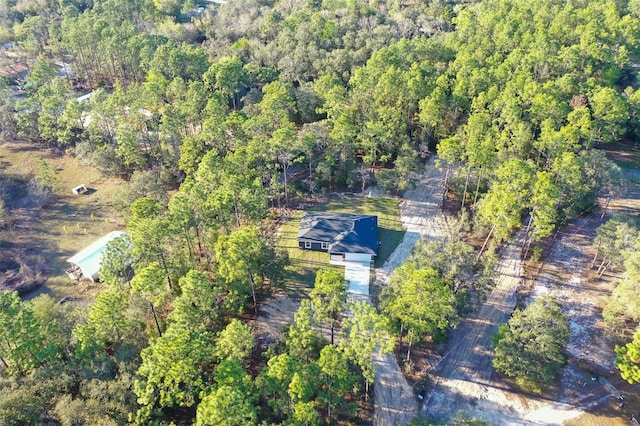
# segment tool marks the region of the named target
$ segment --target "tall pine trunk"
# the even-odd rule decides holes
[[[466,201],[466,198],[468,187],[469,182],[470,178],[470,168],[467,172],[465,180],[465,184],[463,192],[463,196],[461,206],[463,209]]]
[[[479,193],[479,189],[481,180],[482,173],[481,175],[482,168],[479,169],[478,174],[476,186],[472,208],[475,208],[477,201]]]
[[[445,173],[444,184],[444,188],[442,196],[442,203],[441,207],[444,208],[445,203],[446,199],[446,195],[448,191],[449,178],[450,170],[450,166],[448,165]]]
[[[258,313],[257,306],[256,288],[253,274],[250,270],[248,273],[250,278],[252,293],[252,297],[253,299],[255,314],[257,318]]]
[[[489,240],[495,228],[495,226],[492,226],[489,233],[486,238],[476,258],[476,262],[478,262]]]
[[[597,259],[599,252],[599,247],[600,249],[599,245],[596,249],[596,251],[593,259],[591,263],[590,268],[593,268]]]
[[[154,304],[151,302],[149,302],[151,310],[157,330],[159,334],[159,337],[162,337],[162,333],[159,324],[155,309]]]

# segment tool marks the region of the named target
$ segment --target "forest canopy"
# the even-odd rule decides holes
[[[113,424],[161,422],[216,424],[223,422],[320,424],[321,419],[355,421],[354,401],[365,398],[374,376],[370,355],[387,333],[397,333],[411,344],[426,335],[438,335],[456,322],[462,299],[453,290],[467,285],[467,271],[451,272],[438,257],[432,264],[407,264],[388,292],[382,315],[367,305],[350,305],[354,316],[339,324],[339,311],[345,308],[344,283],[328,272],[318,273],[319,288],[300,307],[284,338],[265,352],[257,353],[253,334],[236,318],[256,312],[259,301],[283,285],[287,255],[276,247],[266,224],[270,209],[289,205],[291,201],[347,189],[361,192],[373,181],[389,192],[401,193],[415,184],[415,173],[426,158],[437,153],[439,166],[446,170],[448,190],[460,208],[471,212],[476,227],[503,240],[527,218],[530,242],[549,236],[555,227],[589,209],[598,193],[616,190],[618,169],[598,149],[605,144],[640,135],[640,104],[636,66],[640,49],[640,3],[636,1],[589,0],[377,1],[232,0],[221,4],[188,0],[69,0],[61,1],[1,0],[0,14],[3,66],[27,65],[28,76],[8,75],[1,86],[0,131],[4,139],[19,137],[49,149],[70,154],[108,175],[128,180],[121,202],[129,239],[112,245],[105,263],[101,293],[90,307],[74,312],[43,297],[26,303],[13,294],[3,295],[4,318],[13,325],[2,331],[6,347],[0,345],[0,359],[5,368],[0,385],[0,424],[37,423],[50,416],[61,424],[94,424],[108,418]],[[637,381],[637,339],[619,351],[619,364]],[[422,311],[404,307],[425,292],[438,292],[438,303]],[[441,254],[469,258],[470,249],[461,244],[446,247]],[[324,325],[331,330],[331,343],[316,331]],[[224,407],[234,406],[236,418],[223,418]],[[341,343],[333,344],[338,324],[344,332]],[[511,337],[504,328],[501,351]]]

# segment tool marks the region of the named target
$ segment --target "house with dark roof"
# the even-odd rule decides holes
[[[366,261],[372,261],[377,254],[378,244],[378,231],[377,216],[335,213],[306,212],[302,217],[297,238],[300,249],[323,251],[329,252],[331,261]]]

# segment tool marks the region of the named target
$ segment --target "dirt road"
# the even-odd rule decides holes
[[[506,245],[501,255],[498,270],[499,277],[493,290],[481,308],[464,320],[452,334],[448,351],[440,361],[436,371],[432,374],[435,384],[428,394],[422,408],[422,414],[446,422],[448,421],[467,405],[473,405],[474,395],[482,395],[477,388],[491,386],[492,363],[491,336],[496,332],[499,325],[508,319],[516,305],[516,291],[521,281],[521,272],[520,251],[524,230],[516,234],[513,242]]]
[[[567,348],[570,358],[569,364],[562,370],[559,389],[552,396],[553,401],[521,395],[492,380],[490,336],[494,334],[499,324],[507,320],[516,303],[516,289],[520,282],[519,243],[522,237],[521,230],[501,254],[500,277],[490,297],[478,312],[467,319],[453,333],[448,351],[430,377],[435,382],[421,409],[421,414],[446,423],[462,409],[467,416],[482,418],[498,425],[542,425],[561,424],[565,421],[580,418],[584,413],[604,404],[609,404],[618,394],[607,379],[620,381],[612,364],[611,344],[607,342],[599,324],[601,315],[598,303],[602,296],[609,293],[607,283],[589,278],[589,266],[593,253],[588,252],[596,229],[602,222],[599,211],[586,218],[581,218],[568,225],[557,236],[536,281],[532,286],[529,301],[546,294],[553,296],[562,304],[570,324],[571,334]],[[635,180],[637,185],[609,203],[607,214],[640,210],[640,183]],[[596,366],[599,381],[593,381],[591,373],[580,366]],[[620,424],[621,418],[607,417],[606,424]],[[607,200],[600,200],[602,206]]]
[[[443,175],[434,165],[432,160],[427,163],[422,179],[414,190],[407,191],[400,207],[401,219],[406,231],[403,239],[382,267],[375,269],[375,281],[377,285],[383,286],[387,284],[394,270],[401,265],[409,255],[416,242],[421,238],[440,239],[446,222],[439,208],[443,189]],[[411,386],[407,382],[393,355],[374,355],[377,371],[374,388],[375,392],[376,425],[385,426],[405,425],[418,414],[418,405]],[[275,342],[280,336],[280,330],[283,325],[292,323],[294,314],[300,303],[280,294],[273,297],[260,307],[260,314],[254,325],[261,344],[265,346]]]
[[[591,256],[584,256],[584,248],[590,244],[591,233],[596,224],[580,219],[560,233],[538,281],[533,287],[532,298],[547,293],[559,298],[570,321],[572,335],[567,349],[573,358],[561,376],[561,391],[553,401],[523,396],[491,380],[491,356],[490,337],[501,323],[507,320],[515,304],[515,290],[520,282],[519,241],[522,233],[517,234],[513,242],[503,249],[499,268],[500,276],[496,287],[480,310],[462,323],[454,333],[448,351],[430,376],[435,383],[421,408],[421,413],[447,422],[460,410],[464,410],[467,416],[482,418],[499,425],[538,425],[561,424],[565,421],[577,418],[586,411],[608,401],[611,397],[597,382],[593,382],[576,364],[575,359],[595,362],[607,353],[602,336],[594,330],[597,317],[596,300],[607,290],[600,286],[588,286],[584,268]],[[441,239],[446,222],[439,209],[443,180],[442,174],[430,163],[425,170],[425,175],[416,189],[407,192],[401,206],[401,218],[407,231],[403,240],[384,265],[376,270],[376,284],[385,286],[393,272],[404,261],[419,238]],[[377,368],[375,391],[376,425],[405,425],[417,414],[417,402],[393,355],[375,356]],[[282,301],[275,300],[265,308],[274,325],[268,328],[269,340],[276,340],[281,324],[291,323],[297,304],[282,305]],[[610,201],[608,213],[640,210],[640,190]],[[600,222],[592,218],[587,220]]]
[[[414,190],[407,191],[401,204],[401,219],[406,231],[404,238],[382,267],[376,269],[375,280],[377,285],[386,286],[394,270],[401,265],[409,255],[416,242],[421,238],[426,238],[431,240],[440,239],[446,222],[439,208],[443,189],[443,174],[435,168],[432,160],[427,163],[424,175]],[[393,354],[374,356],[377,370],[375,382],[375,401],[376,417],[375,424],[381,426],[406,425],[417,413],[418,405],[412,388],[408,384]]]
[[[454,416],[462,411],[468,416],[483,419],[497,425],[542,425],[561,424],[580,415],[578,403],[583,407],[602,397],[600,394],[591,392],[591,388],[583,390],[580,398],[570,402],[560,399],[552,401],[541,398],[526,397],[508,388],[503,384],[492,380],[492,361],[491,336],[495,334],[500,324],[507,321],[515,307],[518,287],[522,284],[520,250],[524,233],[523,228],[515,236],[512,241],[503,247],[497,271],[499,275],[495,287],[485,302],[478,311],[466,318],[452,334],[448,351],[439,362],[437,368],[428,375],[433,384],[421,408],[421,414],[448,424]],[[585,377],[573,379],[582,386],[585,381]]]
[[[401,220],[406,232],[403,239],[384,264],[375,270],[375,280],[378,285],[385,286],[394,270],[401,265],[410,254],[417,241],[421,238],[432,240],[439,240],[442,236],[442,231],[446,222],[440,208],[444,179],[442,172],[435,167],[433,158],[426,165],[424,174],[414,189],[406,192],[400,205],[400,212]]]

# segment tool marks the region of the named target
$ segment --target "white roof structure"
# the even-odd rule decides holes
[[[92,91],[82,96],[76,98],[77,101],[81,103],[82,102],[90,100],[94,95],[96,93]]]
[[[101,264],[102,257],[106,247],[107,243],[126,234],[121,231],[113,231],[94,242],[84,249],[67,260],[67,261],[81,270],[83,276],[88,278],[94,281],[98,279],[98,274]]]

